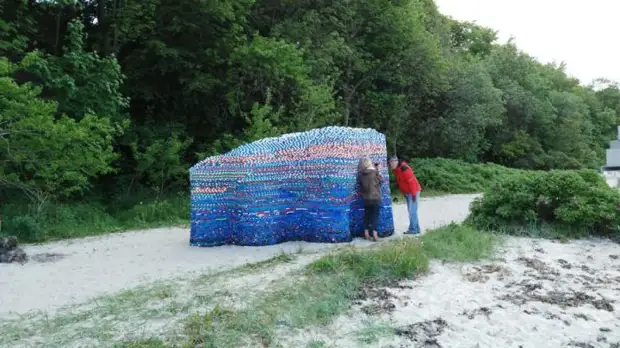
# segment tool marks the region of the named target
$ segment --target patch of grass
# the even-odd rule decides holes
[[[62,346],[66,343],[85,338],[94,339],[98,341],[109,341],[116,335],[116,323],[123,323],[132,327],[132,331],[139,331],[143,321],[171,318],[181,311],[186,310],[190,307],[190,303],[181,304],[180,308],[175,308],[176,290],[170,283],[161,282],[152,284],[121,292],[115,295],[101,297],[93,300],[82,308],[65,308],[59,315],[51,316],[44,312],[37,312],[22,316],[17,320],[0,320],[0,345],[36,337],[45,338],[45,342]]]
[[[354,332],[356,339],[360,344],[367,345],[374,344],[378,342],[381,338],[386,337],[394,336],[396,332],[394,327],[392,325],[380,321],[370,320],[363,320],[362,328]]]
[[[295,255],[289,253],[281,252],[279,254],[273,257],[260,262],[252,263],[244,265],[237,269],[237,271],[246,272],[251,272],[257,270],[266,268],[278,264],[291,262],[295,260]],[[301,253],[302,251],[297,250],[297,253]]]
[[[212,280],[214,276],[229,275],[241,276],[254,273],[280,264],[290,263],[296,260],[298,255],[302,253],[303,249],[298,249],[295,254],[287,253],[282,251],[276,255],[265,260],[253,263],[249,263],[229,270],[225,270],[214,274],[210,273],[201,275],[193,280],[192,283],[196,285],[202,285],[207,284]]]
[[[326,342],[325,342],[321,340],[312,340],[312,341],[308,343],[307,348],[326,348],[327,346]]]
[[[327,255],[309,265],[308,270],[310,274],[350,274],[361,281],[374,280],[398,280],[408,278],[427,271],[428,267],[428,259],[423,251],[419,240],[411,238],[390,240],[379,247],[361,250],[356,248],[347,248]]]
[[[458,225],[454,223],[428,232],[421,237],[424,251],[429,258],[445,261],[453,261],[460,262],[475,261],[486,258],[491,256],[498,241],[499,237],[495,234],[488,232],[483,232],[469,225]]]
[[[306,269],[300,280],[280,287],[259,297],[254,304],[245,310],[239,311],[219,308],[209,313],[192,317],[188,322],[188,344],[212,347],[234,347],[242,345],[269,345],[275,341],[278,328],[301,328],[313,325],[329,325],[333,319],[347,310],[363,285],[368,282],[380,282],[413,277],[428,270],[428,259],[421,248],[419,241],[412,239],[393,240],[382,246],[362,250],[352,247],[331,253],[310,264]]]
[[[187,194],[178,194],[161,198],[142,201],[129,208],[120,210],[113,206],[107,206],[97,203],[54,204],[49,206],[39,215],[35,215],[27,204],[6,204],[0,207],[0,214],[3,218],[1,235],[16,235],[21,243],[40,242],[97,235],[113,232],[169,226],[188,225],[190,213],[189,198]]]
[[[311,276],[302,281],[297,283],[284,286],[258,297],[254,304],[244,310],[236,310],[218,307],[203,315],[195,315],[189,318],[186,327],[187,345],[194,346],[198,345],[208,347],[268,346],[274,342],[278,328],[299,328],[311,325],[326,325],[337,315],[348,309],[350,302],[356,291],[358,285],[354,278],[349,277],[341,279],[325,276]]]
[[[146,339],[144,340],[140,340],[132,342],[117,344],[114,345],[113,348],[165,348],[167,347],[165,342],[159,339]]]
[[[192,314],[186,322],[184,334],[187,338],[184,344],[188,346],[219,347],[256,346],[267,346],[275,342],[278,330],[288,328],[301,328],[313,325],[329,325],[333,319],[347,310],[365,282],[412,277],[427,270],[428,261],[421,249],[418,241],[411,239],[391,241],[388,248],[380,247],[363,250],[349,248],[324,256],[310,265],[290,283],[290,279],[283,279],[280,285],[258,296],[250,306],[242,310],[237,310],[217,305],[205,314]],[[279,255],[271,261],[259,263],[256,267],[267,267],[275,262],[290,262],[290,256]],[[244,271],[253,269],[253,267],[245,267]]]

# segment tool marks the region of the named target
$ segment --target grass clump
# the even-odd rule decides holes
[[[424,234],[421,239],[423,243],[423,249],[428,258],[444,261],[459,262],[477,261],[491,257],[496,246],[499,240],[497,235],[489,232],[483,232],[470,225],[465,224],[459,225],[455,223],[439,228]]]
[[[421,247],[420,240],[409,238],[389,241],[380,247],[362,250],[355,248],[348,248],[325,256],[309,265],[308,270],[309,274],[335,274],[350,275],[362,282],[368,280],[398,280],[414,276],[428,270],[428,259]]]
[[[166,348],[167,346],[165,342],[159,339],[147,339],[143,340],[140,340],[132,342],[119,344],[114,345],[113,348]]]
[[[468,220],[478,228],[501,231],[509,234],[547,237],[574,238],[592,234],[607,236],[617,234],[620,221],[620,213],[618,209],[620,202],[620,193],[608,186],[602,176],[592,170],[531,172],[507,178],[495,184],[485,192],[483,197],[479,198],[473,202]]]
[[[320,340],[312,340],[312,341],[308,343],[307,348],[326,348],[327,346],[327,345],[324,341]]]
[[[395,335],[396,331],[394,327],[388,323],[378,322],[374,320],[364,320],[362,324],[362,328],[354,332],[356,339],[361,345],[365,346],[375,344],[379,342],[382,337],[389,337]]]

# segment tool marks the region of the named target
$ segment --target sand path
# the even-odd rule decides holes
[[[26,252],[30,255],[46,253],[64,255],[59,260],[52,262],[30,262],[24,265],[12,264],[0,264],[0,316],[12,313],[19,314],[37,310],[52,311],[64,306],[83,302],[95,297],[120,291],[146,282],[169,279],[195,272],[218,271],[268,259],[281,252],[294,252],[298,250],[325,250],[343,244],[323,244],[300,242],[290,242],[272,246],[256,247],[225,246],[213,248],[198,248],[188,246],[189,231],[184,228],[162,228],[150,230],[130,232],[36,245],[25,246]],[[430,229],[453,222],[460,222],[467,216],[470,203],[477,195],[452,195],[433,198],[423,198],[419,208],[420,222],[423,229]],[[407,229],[406,206],[396,205],[394,210],[397,234]],[[351,242],[357,245],[365,245],[370,243],[360,239]]]

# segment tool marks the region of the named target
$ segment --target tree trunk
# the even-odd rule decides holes
[[[106,10],[106,4],[107,0],[98,0],[98,7],[97,18],[99,26],[100,34],[100,47],[102,55],[108,55],[110,51],[109,44],[108,35],[108,31],[109,25]]]
[[[56,18],[56,29],[55,36],[54,53],[55,55],[59,55],[60,37],[60,25],[62,10],[63,9],[62,4],[58,6],[58,10]]]

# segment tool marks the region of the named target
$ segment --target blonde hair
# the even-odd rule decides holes
[[[360,160],[360,168],[363,169],[373,169],[375,168],[373,163],[370,158],[366,157],[365,157],[361,159]]]

